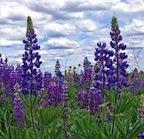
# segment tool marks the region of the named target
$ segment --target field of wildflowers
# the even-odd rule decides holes
[[[98,42],[94,52],[95,65],[93,65],[86,56],[82,63],[75,67],[70,66],[65,72],[61,72],[61,67],[59,59],[56,61],[55,70],[55,74],[48,72],[42,72],[40,67],[42,63],[41,59],[42,55],[39,54],[40,45],[39,45],[32,21],[31,17],[28,16],[27,21],[26,38],[23,42],[25,51],[22,57],[22,63],[15,67],[9,64],[7,58],[4,60],[0,54],[0,139],[139,139],[144,139],[144,72],[135,68],[133,72],[126,72],[129,65],[127,61],[128,56],[125,51],[127,48],[123,41],[116,16],[112,18],[110,30],[110,49],[105,42]]]

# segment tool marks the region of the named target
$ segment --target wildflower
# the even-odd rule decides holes
[[[63,99],[63,91],[62,84],[56,83],[58,82],[52,81],[54,82],[51,82],[48,88],[48,92],[47,105],[50,106],[55,106],[62,105]]]
[[[92,82],[93,68],[93,67],[91,63],[86,56],[83,63],[84,71],[82,75],[82,84],[85,89],[89,89]]]
[[[26,35],[27,39],[25,40],[23,40],[23,42],[25,45],[25,53],[23,55],[23,59],[22,57],[23,62],[22,69],[23,70],[22,75],[22,93],[25,94],[31,93],[36,95],[37,91],[40,91],[42,87],[42,83],[40,83],[40,82],[42,78],[39,76],[42,76],[41,72],[37,70],[41,67],[39,66],[43,63],[40,60],[41,57],[37,51],[41,48],[40,47],[37,43],[37,40],[36,35],[34,30],[32,21],[31,17],[28,16],[27,21],[27,30]]]
[[[50,83],[52,79],[52,77],[51,73],[47,72],[45,72],[44,75],[43,79],[44,81],[44,88],[47,89],[50,84]]]
[[[93,89],[92,91],[91,89],[90,98],[90,109],[93,114],[97,112],[96,111],[98,110],[100,104],[102,103],[102,99],[101,92],[100,93],[97,89]]]
[[[60,70],[60,63],[58,59],[56,62],[55,69],[55,73],[57,77],[61,77],[62,75],[61,71]]]
[[[89,61],[87,57],[86,56],[83,63],[84,69],[85,69],[91,66],[91,62]]]
[[[111,67],[112,69],[113,63],[113,62],[111,58],[114,54],[113,51],[108,50],[106,47],[106,43],[102,43],[100,42],[98,43],[97,44],[98,48],[95,49],[95,60],[97,64],[96,67],[94,78],[93,87],[98,90],[100,91],[100,90],[102,91],[107,88],[108,76],[108,74],[112,74],[110,70]]]
[[[77,96],[77,100],[79,105],[83,108],[88,109],[89,107],[89,95],[87,91],[83,90],[79,91],[79,92]]]
[[[13,103],[13,115],[16,122],[19,128],[24,128],[25,126],[25,120],[24,111],[23,104],[17,93],[14,94]]]
[[[110,69],[107,73],[109,77],[108,81],[110,86],[108,87],[113,88],[115,89],[117,93],[119,93],[122,87],[127,87],[128,85],[128,73],[126,72],[126,68],[127,69],[129,65],[127,63],[127,56],[125,52],[122,52],[126,49],[126,45],[120,41],[122,41],[122,35],[121,37],[119,27],[118,25],[117,18],[115,17],[112,18],[111,26],[111,30],[110,34],[112,41],[111,40],[110,44],[113,49],[114,56],[113,59],[113,63],[111,67],[110,65]]]

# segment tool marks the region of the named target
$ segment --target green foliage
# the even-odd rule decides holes
[[[99,118],[95,115],[89,115],[91,114],[87,111],[83,110],[81,110],[77,111],[73,116],[73,118],[72,122],[74,126],[73,127],[72,134],[73,132],[74,139],[107,139],[111,137],[110,130],[110,125],[107,123],[102,123]]]
[[[81,109],[77,104],[76,99],[76,95],[79,89],[79,88],[75,86],[71,86],[69,89],[69,98],[70,106],[69,104],[70,115],[71,133],[73,139],[136,139],[139,132],[144,131],[144,124],[140,121],[139,116],[140,98],[142,96],[133,96],[126,90],[123,91],[121,97],[117,98],[115,92],[109,92],[105,94],[106,98],[104,103],[100,105],[99,109],[95,115],[90,113],[90,111]],[[38,107],[42,97],[36,97],[28,95],[26,96],[20,96],[24,104],[26,121],[26,127],[23,129],[19,129],[13,119],[12,110],[12,104],[10,99],[7,99],[0,108],[0,139],[10,139],[8,138],[15,139],[65,139],[64,135],[62,117],[64,111],[62,107],[48,107],[46,108],[42,107]],[[34,132],[33,128],[31,124],[31,120],[30,109],[33,105],[33,112],[36,135]],[[114,114],[114,109],[116,110],[115,112],[114,133],[111,132],[112,126],[112,121]]]
[[[50,124],[62,116],[63,109],[62,108],[54,107],[49,107],[51,108],[41,109],[40,109],[36,111],[38,119],[39,122],[43,125],[49,125]]]
[[[77,109],[76,96],[79,89],[77,86],[70,86],[69,91],[69,95],[68,93],[69,97],[68,95],[69,99],[69,104],[72,110],[73,109]]]
[[[84,110],[77,109],[73,114],[71,117],[72,121],[71,121],[73,126],[72,131],[73,135],[75,139],[124,139],[136,139],[138,135],[139,132],[144,131],[144,125],[139,119],[138,109],[139,107],[139,97],[137,96],[132,96],[127,90],[123,91],[122,95],[116,102],[116,95],[114,92],[110,92],[106,94],[107,101],[103,104],[101,105],[101,109],[109,107],[110,111],[109,115],[110,114],[113,114],[113,110],[115,107],[116,111],[114,127],[114,133],[111,133],[112,123],[112,121],[107,121],[108,112],[105,112],[104,118],[103,120],[102,114],[103,116],[102,111],[97,112],[96,115],[91,115],[88,111]]]
[[[132,108],[135,102],[134,99],[134,97],[130,95],[131,94],[127,91],[124,91],[120,99],[117,101],[116,114],[121,114],[126,111],[127,111]]]

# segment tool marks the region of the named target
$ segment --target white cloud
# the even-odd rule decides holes
[[[143,9],[144,5],[144,4],[143,0],[135,0],[133,1],[128,1],[128,3],[122,2],[120,2],[112,6],[112,10],[123,12],[127,12],[125,13],[130,12],[134,12],[143,11],[144,13],[144,7]]]
[[[59,38],[54,38],[47,41],[46,44],[47,46],[48,44],[49,48],[53,49],[57,48],[56,49],[60,48],[58,49],[64,49],[62,48],[68,49],[72,49],[73,47],[73,49],[78,47],[81,45],[79,43],[73,40],[71,40],[67,38],[61,38],[63,37]]]
[[[81,62],[83,60],[84,56],[88,56],[93,61],[93,52],[97,42],[102,41],[107,42],[107,46],[109,46],[110,36],[109,37],[111,19],[113,15],[117,16],[118,18],[121,31],[124,38],[124,42],[129,46],[127,47],[136,49],[144,47],[144,42],[141,40],[144,40],[144,1],[142,0],[37,0],[33,1],[29,0],[1,0],[0,23],[0,32],[1,36],[0,41],[0,53],[3,52],[11,56],[11,51],[16,51],[18,55],[15,56],[18,57],[22,54],[23,50],[23,46],[22,41],[25,36],[26,26],[26,19],[29,14],[32,18],[36,33],[38,36],[38,40],[41,45],[41,50],[40,52],[44,61],[43,64],[43,68],[48,67],[47,63],[50,62],[49,64],[53,66],[55,63],[55,59],[61,59],[62,64],[63,66],[67,58],[69,58],[68,66],[71,62],[74,64]],[[132,59],[133,53],[129,48],[128,53]],[[5,46],[13,46],[11,48]],[[13,59],[9,60],[12,61]]]
[[[87,19],[83,20],[81,20],[77,22],[77,25],[80,29],[81,30],[85,32],[89,32],[96,31],[97,27],[96,28],[96,23],[94,21]]]
[[[63,23],[63,24],[52,22],[54,23],[50,23],[45,26],[46,33],[48,33],[50,35],[60,35],[58,36],[63,35],[68,36],[73,34],[74,32],[75,34],[75,28],[76,30],[75,26],[67,23]]]
[[[15,41],[11,40],[1,39],[0,41],[0,45],[5,46],[12,46],[16,45],[21,44],[21,41]]]

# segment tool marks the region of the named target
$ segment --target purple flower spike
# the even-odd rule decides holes
[[[85,89],[89,89],[92,82],[93,68],[92,64],[91,63],[88,59],[89,58],[85,57],[83,65],[84,69],[84,73],[82,75],[82,84]]]
[[[95,89],[100,90],[107,88],[108,76],[109,74],[113,74],[113,70],[112,72],[111,67],[113,67],[113,62],[111,58],[114,54],[113,51],[108,50],[106,47],[106,43],[98,42],[100,43],[97,43],[98,48],[95,49],[95,55],[96,67],[95,72],[93,85]]]
[[[60,63],[58,59],[56,62],[55,69],[55,73],[58,78],[62,76],[62,74],[60,70]]]
[[[34,30],[32,21],[31,17],[28,16],[27,21],[27,29],[26,36],[27,40],[23,40],[23,42],[25,45],[25,53],[23,55],[23,59],[22,57],[23,62],[22,69],[22,76],[21,74],[22,80],[22,93],[26,95],[27,94],[31,93],[35,95],[37,95],[38,92],[40,92],[43,86],[41,85],[43,84],[42,81],[43,76],[41,72],[38,69],[41,67],[39,66],[43,63],[40,60],[41,57],[38,52],[35,52],[35,50],[39,50],[40,48],[41,47],[37,44],[37,40],[36,35]]]
[[[57,106],[62,105],[63,99],[63,91],[64,91],[62,86],[63,85],[55,82],[51,82],[48,88],[48,92],[47,105],[50,106]]]
[[[102,102],[101,92],[100,94],[100,92],[96,90],[92,90],[92,92],[90,94],[90,109],[92,113],[94,113],[98,110],[99,106]]]
[[[129,65],[128,65],[126,60],[128,56],[127,56],[125,52],[122,51],[126,49],[126,45],[122,43],[121,44],[122,39],[122,35],[121,37],[119,27],[118,25],[117,18],[115,17],[112,18],[111,26],[111,30],[110,34],[112,41],[111,40],[110,44],[113,49],[114,54],[113,59],[113,66],[109,66],[110,70],[108,70],[112,72],[107,72],[108,78],[109,86],[112,90],[112,87],[113,89],[114,87],[116,92],[120,92],[120,89],[123,87],[127,87],[128,85],[128,73],[126,72],[126,68],[127,69]]]
[[[142,132],[140,132],[138,136],[140,138],[138,139],[143,139],[144,137],[144,131]]]
[[[83,90],[79,92],[77,96],[77,100],[79,105],[83,108],[88,109],[89,107],[89,95],[87,91]]]
[[[18,94],[15,93],[13,100],[13,115],[16,122],[19,128],[24,128],[25,126],[25,120],[24,111],[23,104],[18,95]]]
[[[96,90],[97,89],[91,89],[91,92],[88,92],[85,90],[78,91],[80,92],[77,94],[77,100],[80,107],[84,109],[89,109],[93,115],[94,114],[97,112],[97,111],[99,107],[99,106],[102,102],[101,92]]]
[[[87,57],[85,57],[83,65],[85,70],[87,68],[88,68],[92,66],[91,62],[89,61]]]

